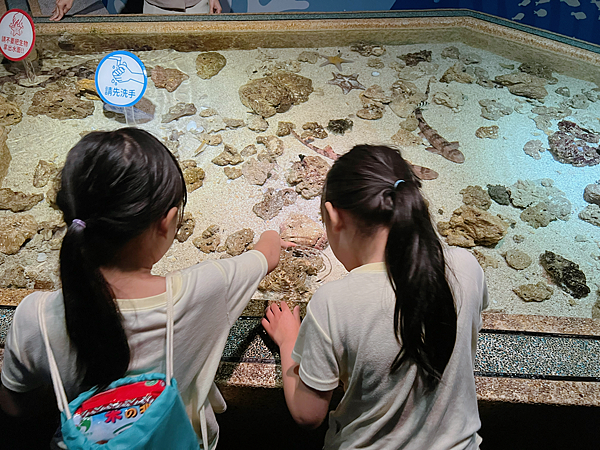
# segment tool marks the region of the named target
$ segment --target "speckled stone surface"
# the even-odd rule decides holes
[[[0,308],[0,347],[4,347],[6,336],[11,325],[14,316],[15,308],[11,307],[4,306]]]
[[[498,313],[483,312],[483,328],[494,330],[511,330],[520,331],[524,330],[532,332],[551,333],[572,334],[592,336],[600,336],[600,320],[596,319],[565,317],[536,316],[532,315],[513,315]]]

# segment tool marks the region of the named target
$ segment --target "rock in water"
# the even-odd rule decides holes
[[[314,247],[324,251],[328,244],[326,233],[322,226],[305,215],[299,214],[293,214],[284,221],[280,227],[280,235],[283,240],[306,246]]]
[[[176,235],[176,239],[180,242],[185,242],[193,233],[195,226],[195,220],[192,214],[188,212],[185,212],[183,218],[183,222]]]
[[[0,210],[10,210],[13,212],[18,212],[30,210],[32,208],[44,198],[44,194],[26,194],[22,192],[15,192],[8,188],[2,188],[0,191]]]
[[[16,103],[8,101],[4,96],[0,96],[0,125],[4,126],[8,126],[13,125],[19,123],[22,119],[22,113],[19,107]]]
[[[42,115],[46,115],[52,118],[61,120],[68,119],[82,119],[93,114],[95,106],[93,101],[85,100],[81,99],[74,94],[79,92],[71,89],[61,89],[57,87],[52,87],[36,92],[33,97],[31,106],[26,113],[33,116]]]
[[[289,188],[276,191],[272,188],[268,188],[263,197],[262,201],[254,205],[253,211],[256,215],[264,220],[269,220],[275,217],[281,210],[284,206],[288,206],[294,203],[297,198],[297,194],[294,190]]]
[[[251,109],[257,114],[265,118],[287,111],[294,105],[307,101],[309,96],[313,91],[312,80],[290,72],[285,72],[281,71],[271,76],[254,80],[240,87],[239,92],[240,99],[243,105]]]
[[[246,249],[253,241],[254,237],[254,230],[247,228],[245,228],[234,233],[227,237],[225,244],[226,250],[227,253],[232,256],[236,256],[242,254]]]
[[[37,164],[34,174],[33,185],[37,188],[45,187],[53,176],[58,172],[57,166],[52,162],[41,160]]]
[[[523,301],[528,302],[541,302],[550,298],[553,293],[553,289],[547,286],[544,282],[539,282],[535,284],[527,284],[521,285],[514,289],[513,290]]]
[[[303,156],[300,161],[293,163],[290,171],[287,176],[287,182],[296,187],[296,191],[304,198],[309,199],[321,194],[327,173],[330,167],[324,159],[318,156]]]
[[[201,236],[193,239],[193,244],[203,252],[208,253],[215,252],[218,247],[220,243],[220,238],[218,234],[219,230],[218,225],[211,225],[205,230],[203,232]]]
[[[157,88],[165,88],[169,92],[174,92],[180,85],[185,80],[189,79],[188,75],[176,69],[163,68],[160,65],[155,67],[152,71],[151,78]]]
[[[586,284],[586,275],[580,270],[578,265],[567,259],[550,251],[545,251],[540,257],[540,263],[544,268],[556,284],[563,290],[572,296],[577,299],[585,297],[590,293],[590,289]]]
[[[439,230],[442,235],[447,237],[448,244],[463,247],[473,247],[477,245],[492,246],[499,242],[506,235],[508,228],[508,224],[498,217],[491,214],[479,208],[466,205],[464,205],[454,211],[450,221],[446,222],[440,222],[438,225]]]
[[[222,55],[216,52],[206,52],[199,54],[196,60],[196,66],[197,74],[200,78],[205,79],[209,79],[217,74],[225,67],[226,63],[226,58]]]
[[[162,116],[161,123],[168,123],[175,120],[185,116],[191,116],[197,113],[197,109],[193,103],[186,103],[180,102],[175,105],[169,109],[168,113]]]
[[[16,254],[24,243],[35,235],[38,229],[38,225],[34,217],[26,214],[27,215],[16,215],[4,217],[0,217],[0,252],[9,255]]]
[[[110,105],[105,103],[104,105],[105,115],[110,118],[114,118],[118,123],[138,124],[146,123],[154,119],[155,105],[149,100],[143,97],[134,105],[129,107],[122,107]]]

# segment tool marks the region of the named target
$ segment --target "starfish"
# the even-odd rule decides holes
[[[332,72],[334,79],[327,81],[327,84],[338,85],[342,90],[344,94],[347,94],[350,90],[355,89],[365,89],[367,88],[357,81],[358,74],[347,75],[337,74]]]
[[[328,60],[319,66],[322,67],[328,65],[335,65],[337,69],[341,72],[342,70],[341,64],[344,63],[351,63],[355,61],[347,60],[341,58],[339,52],[338,55],[334,56],[327,56],[319,55],[323,58],[327,59]]]

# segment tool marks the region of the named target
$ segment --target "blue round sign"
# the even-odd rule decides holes
[[[97,92],[104,102],[114,106],[123,107],[131,106],[138,102],[144,94],[147,86],[147,75],[145,67],[141,60],[132,53],[125,51],[116,51],[109,54],[101,60],[97,68],[95,76],[95,83]]]

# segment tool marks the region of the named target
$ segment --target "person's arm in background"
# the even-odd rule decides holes
[[[218,14],[222,12],[222,8],[220,2],[220,0],[209,0],[209,14]]]
[[[72,8],[74,0],[56,0],[56,5],[49,20],[54,21],[60,21],[68,11]],[[211,2],[214,1],[219,1],[217,0],[210,0]]]

